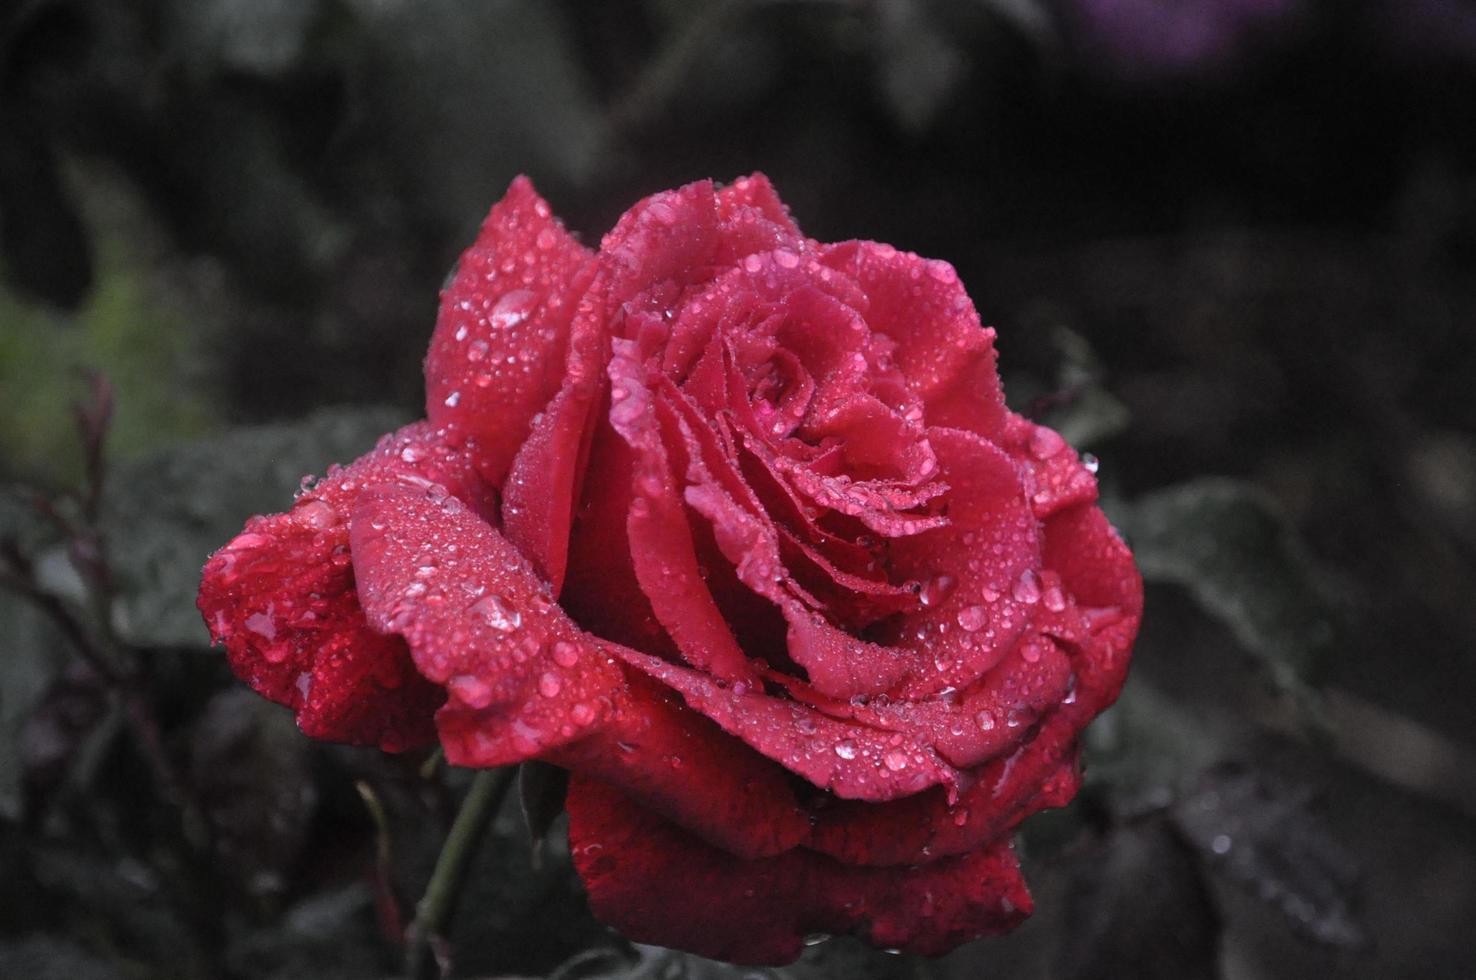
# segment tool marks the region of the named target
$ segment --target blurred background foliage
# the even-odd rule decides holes
[[[1096,455],[1108,512],[1133,542],[1149,582],[1149,612],[1124,700],[1089,733],[1089,787],[1071,808],[1032,819],[1021,842],[1039,910],[1020,932],[926,963],[829,942],[785,970],[740,970],[621,942],[587,916],[540,779],[523,780],[539,851],[512,798],[495,819],[447,945],[457,976],[688,978],[1464,976],[1476,907],[1476,396],[1476,4],[1465,0],[164,0],[15,0],[0,11],[0,581],[0,976],[42,977],[386,977],[467,778],[427,760],[308,743],[282,711],[241,690],[206,644],[191,601],[201,562],[253,512],[283,509],[302,476],[351,457],[420,407],[420,365],[442,278],[514,173],[525,172],[589,243],[640,195],[698,178],[768,172],[808,233],[823,240],[869,237],[954,262],[1000,342],[1010,401]]]

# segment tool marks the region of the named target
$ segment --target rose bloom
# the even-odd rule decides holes
[[[818,243],[803,236],[764,176],[720,188],[703,181],[641,200],[593,252],[566,232],[525,178],[514,181],[445,289],[425,365],[427,419],[385,436],[373,451],[304,490],[287,513],[256,517],[206,565],[198,606],[237,673],[261,694],[293,709],[308,736],[402,751],[439,743],[453,765],[490,768],[536,758],[567,768],[570,849],[596,915],[631,938],[737,962],[779,964],[796,958],[807,935],[854,933],[872,944],[932,955],[1017,925],[1032,909],[1010,839],[1028,813],[1067,803],[1080,784],[1078,735],[1118,695],[1141,614],[1141,581],[1128,551],[1096,505],[1097,482],[1060,435],[1006,410],[998,380],[993,330],[983,327],[952,266],[873,242]]]

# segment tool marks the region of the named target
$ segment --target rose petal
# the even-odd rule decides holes
[[[462,255],[451,284],[445,289],[425,364],[427,418],[439,425],[456,423],[483,441],[482,472],[490,482],[499,483],[526,433],[528,421],[548,402],[561,385],[570,322],[595,271],[594,255],[566,232],[526,177],[517,177],[486,218],[476,242]]]
[[[672,466],[661,437],[654,401],[645,381],[646,367],[633,358],[634,343],[617,339],[609,368],[611,383],[610,423],[630,448],[632,456],[630,478],[634,492],[627,518],[629,549],[636,577],[654,612],[688,662],[724,680],[756,683],[757,677],[700,574],[683,503],[675,485]]]
[[[937,956],[972,938],[1009,931],[1029,914],[1032,904],[1008,841],[967,856],[911,868],[850,868],[802,848],[763,860],[745,860],[705,844],[596,780],[572,779],[568,797],[571,852],[596,914],[633,940],[677,947],[710,957],[743,964],[784,964],[797,958],[808,935],[855,933],[871,944]]]
[[[994,331],[983,326],[953,267],[944,261],[928,260],[881,243],[853,241],[822,247],[821,261],[858,281],[868,297],[867,321],[874,332],[886,335],[896,342],[895,362],[911,388],[923,399],[928,424],[966,429],[993,439],[1008,417],[995,363]]]
[[[685,706],[674,692],[632,669],[627,690],[616,698],[614,709],[589,737],[552,751],[547,760],[618,787],[638,802],[708,842],[740,857],[763,857],[789,850],[809,835],[810,822],[795,800],[791,776],[781,767],[721,731],[707,718]]]
[[[403,636],[422,676],[447,688],[450,698],[436,718],[447,757],[453,764],[484,767],[515,763],[581,736],[607,714],[612,694],[622,687],[622,673],[593,640],[577,628],[557,606],[526,560],[497,531],[442,490],[387,483],[365,491],[356,503],[351,531],[354,567],[365,612],[374,629]]]
[[[806,780],[843,798],[881,801],[909,795],[940,783],[955,788],[961,776],[928,745],[906,733],[881,731],[838,721],[799,703],[769,695],[742,682],[725,688],[706,675],[623,647],[616,653],[621,659],[681,693],[689,706],[716,722],[722,729]]]
[[[604,318],[594,313],[603,305],[604,283],[596,283],[588,292],[572,325],[563,386],[545,411],[534,417],[528,438],[518,450],[504,488],[504,532],[549,583],[556,596],[560,594],[567,565],[569,539],[577,493],[588,461],[590,446],[599,421],[597,411],[605,385],[604,366],[609,354]]]
[[[402,641],[373,632],[363,616],[349,554],[349,521],[354,503],[366,483],[402,478],[443,485],[484,514],[494,512],[491,494],[472,466],[476,449],[457,431],[419,422],[383,438],[374,450],[345,468],[332,467],[327,477],[302,494],[290,512],[251,519],[242,532],[206,562],[197,603],[215,642],[224,643],[232,669],[259,693],[296,711],[300,727],[311,737],[360,744],[377,744],[391,752],[425,745],[434,739],[431,717],[445,695],[417,674]]]
[[[1055,515],[1046,525],[1044,562],[1076,602],[1087,608],[1088,635],[1079,642],[1064,645],[1077,683],[1034,736],[1011,755],[993,761],[981,771],[977,782],[952,806],[940,790],[875,807],[843,802],[823,811],[810,845],[847,862],[896,864],[926,856],[963,853],[1004,833],[1033,811],[1071,799],[1077,780],[1078,736],[1087,723],[1115,700],[1126,674],[1128,656],[1142,612],[1142,582],[1129,552],[1096,506],[1078,505]]]

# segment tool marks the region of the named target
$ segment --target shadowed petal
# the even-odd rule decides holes
[[[347,467],[333,467],[325,478],[303,494],[288,513],[251,518],[244,531],[212,556],[205,567],[197,603],[215,641],[225,645],[232,669],[259,693],[294,710],[304,733],[319,739],[377,745],[394,752],[433,742],[431,715],[444,699],[443,691],[419,677],[402,641],[370,629],[360,605],[350,554],[350,519],[354,503],[366,484],[396,478],[443,486],[485,515],[494,511],[491,493],[474,470],[475,447],[454,429],[438,429],[422,421],[383,438],[375,449]]]
[[[937,956],[975,937],[1009,931],[1029,914],[1032,904],[1008,841],[963,856],[908,868],[849,867],[802,848],[762,860],[744,860],[701,842],[608,786],[576,776],[571,782],[568,799],[571,852],[596,914],[635,941],[666,945],[741,964],[784,964],[798,957],[807,934],[857,934],[870,944]]]

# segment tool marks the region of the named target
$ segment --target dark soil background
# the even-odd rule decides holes
[[[0,481],[5,481],[0,647],[0,976],[33,977],[387,977],[465,776],[413,760],[306,743],[282,712],[245,693],[206,646],[189,600],[202,560],[256,509],[284,509],[299,476],[355,455],[391,424],[419,413],[421,364],[443,278],[511,177],[523,171],[588,243],[640,196],[692,180],[767,172],[810,236],[872,238],[953,262],[999,340],[1010,399],[1097,455],[1107,508],[1138,547],[1151,586],[1135,672],[1122,703],[1091,735],[1092,785],[1068,811],[1035,818],[1022,843],[1040,909],[1016,936],[977,943],[931,965],[832,942],[785,971],[742,971],[626,946],[587,917],[554,830],[535,866],[514,801],[497,820],[450,939],[456,976],[701,977],[1466,977],[1476,956],[1476,53],[1476,4],[1468,0],[501,0],[10,0],[0,11]],[[113,390],[112,424],[75,426],[72,403],[97,405],[99,370]]]

